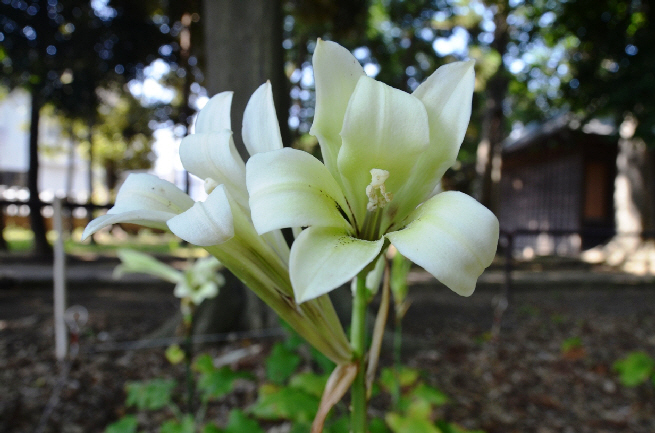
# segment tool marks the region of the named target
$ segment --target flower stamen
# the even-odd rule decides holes
[[[386,191],[385,181],[389,178],[389,171],[374,168],[370,170],[372,181],[366,188],[366,194],[369,199],[367,206],[367,210],[370,212],[375,211],[376,209],[385,207],[393,198],[393,194]]]

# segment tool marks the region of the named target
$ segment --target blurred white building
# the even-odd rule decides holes
[[[81,155],[78,148],[71,150],[71,142],[62,131],[62,127],[56,118],[42,114],[40,119],[39,146],[40,157],[39,188],[42,200],[49,201],[55,196],[68,196],[75,201],[84,202],[88,197],[88,160]],[[0,101],[0,198],[15,199],[25,199],[30,195],[26,192],[29,163],[30,94],[23,90],[14,90]],[[102,182],[103,172],[93,171],[98,183]]]

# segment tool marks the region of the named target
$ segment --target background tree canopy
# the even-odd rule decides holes
[[[521,0],[359,0],[355,1],[287,0],[278,3],[283,15],[282,40],[285,73],[288,78],[289,124],[293,146],[316,152],[315,139],[307,134],[313,118],[314,97],[311,58],[317,37],[334,40],[352,50],[368,74],[395,87],[411,92],[442,63],[468,58],[476,59],[476,90],[472,120],[456,166],[449,176],[457,187],[472,190],[482,202],[493,208],[497,186],[492,175],[503,141],[514,127],[570,112],[583,119],[608,115],[618,126],[628,114],[636,118],[636,136],[652,143],[655,115],[648,98],[654,94],[653,13],[648,0],[537,0],[528,2]],[[90,155],[107,169],[109,188],[114,186],[120,170],[148,167],[153,128],[178,125],[175,131],[178,136],[186,134],[191,116],[207,93],[204,88],[206,61],[213,51],[205,45],[204,30],[207,21],[200,0],[163,1],[91,0],[0,0],[0,83],[8,89],[20,87],[29,90],[33,100],[30,190],[36,196],[38,109],[48,103],[62,116],[86,126],[76,128],[77,141],[87,143]],[[132,84],[151,78],[146,67],[155,61],[165,64],[164,73],[155,78],[174,95],[169,99],[137,92]]]

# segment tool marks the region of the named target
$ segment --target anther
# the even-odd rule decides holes
[[[389,178],[389,171],[374,168],[370,171],[372,178],[371,183],[366,188],[366,194],[369,199],[367,206],[367,211],[373,211],[379,208],[382,208],[393,199],[393,194],[386,191],[385,181]]]

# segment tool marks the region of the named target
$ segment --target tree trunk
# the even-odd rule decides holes
[[[481,138],[477,151],[476,171],[478,176],[475,193],[476,198],[497,215],[499,209],[502,154],[502,143],[506,136],[505,125],[505,117],[503,111],[503,102],[507,92],[509,80],[504,64],[501,60],[499,68],[487,84],[485,95],[485,109],[483,121]],[[501,0],[496,3],[498,9],[494,17],[495,28],[494,35],[494,40],[491,45],[492,49],[496,50],[502,60],[506,52],[509,39],[507,20],[509,6],[506,0]]]
[[[52,249],[47,241],[46,234],[46,229],[44,219],[41,213],[41,202],[39,196],[38,175],[39,177],[39,161],[38,146],[39,132],[40,110],[41,106],[40,101],[40,89],[37,87],[32,89],[31,94],[31,109],[30,124],[29,147],[29,156],[28,187],[30,195],[29,202],[31,228],[34,234],[33,253],[37,256],[47,258],[52,257]]]
[[[243,113],[251,95],[260,85],[270,80],[273,87],[273,95],[283,140],[288,146],[290,140],[288,126],[289,96],[288,86],[284,71],[284,54],[282,46],[283,14],[280,1],[258,0],[207,0],[203,2],[204,12],[203,16],[205,29],[206,71],[205,85],[210,96],[223,91],[233,91],[231,118],[234,141],[241,156],[246,160],[248,155],[241,137]],[[233,329],[255,329],[272,326],[276,323],[275,314],[269,309],[249,290],[245,290],[246,304],[239,304],[244,297],[244,286],[235,278],[228,278],[226,284],[221,290],[228,295],[220,301],[216,299],[208,300],[198,315],[195,333],[216,332],[216,327],[211,325],[211,316],[230,316],[235,307],[244,312],[232,322]],[[226,299],[233,300],[229,304]]]
[[[289,96],[287,80],[284,74],[284,52],[282,47],[283,15],[281,1],[259,0],[205,0],[204,4],[206,67],[205,85],[210,95],[225,91],[234,91],[231,114],[234,140],[241,155],[246,159],[247,154],[241,138],[241,129],[243,113],[251,94],[262,84],[270,80],[273,87],[273,93],[277,114],[281,129],[283,142],[287,146],[289,142],[288,120]]]
[[[620,126],[620,136],[618,144],[617,167],[614,196],[616,235],[608,244],[585,252],[582,257],[589,262],[603,262],[613,266],[618,266],[627,271],[638,274],[655,273],[655,245],[652,240],[655,227],[654,176],[653,155],[642,139],[634,136],[637,121],[629,114]]]

